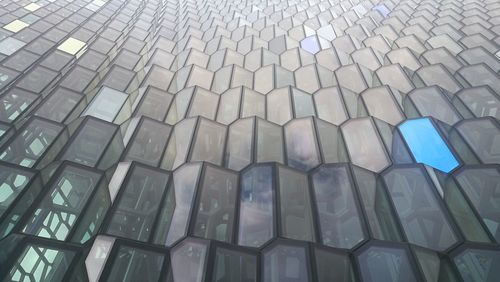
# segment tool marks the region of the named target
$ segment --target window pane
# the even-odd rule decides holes
[[[194,235],[200,237],[222,241],[230,242],[232,239],[234,223],[237,182],[238,179],[237,174],[211,166],[206,166],[204,174],[203,183],[200,196],[198,209],[195,220]]]
[[[262,245],[274,236],[274,217],[273,174],[273,170],[271,166],[256,166],[243,173],[242,177],[240,201],[239,236],[238,241],[240,245],[257,247]]]

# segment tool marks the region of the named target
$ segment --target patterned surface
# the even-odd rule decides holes
[[[0,280],[10,281],[370,281],[498,281],[500,257],[500,3],[496,0],[309,1],[215,0],[40,0],[0,0],[0,239]]]

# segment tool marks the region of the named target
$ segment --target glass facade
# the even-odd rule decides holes
[[[495,282],[500,278],[500,6],[499,0],[308,0],[0,0],[0,281],[37,281],[294,282],[388,282],[392,281]]]

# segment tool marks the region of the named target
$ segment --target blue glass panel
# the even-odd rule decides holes
[[[304,39],[300,42],[301,47],[310,53],[314,54],[320,51],[320,46],[316,36],[311,36]]]
[[[399,129],[411,152],[417,162],[425,164],[447,173],[449,172],[459,165],[458,162],[446,144],[428,118],[419,118],[421,119],[408,120],[399,125]]]
[[[390,12],[390,11],[384,4],[381,4],[374,6],[373,10],[377,10],[378,11],[385,17],[387,17]]]

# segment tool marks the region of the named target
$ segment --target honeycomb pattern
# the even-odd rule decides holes
[[[0,281],[158,281],[189,282],[258,281],[271,282],[336,281],[498,281],[500,256],[500,1],[496,0],[285,0],[0,0]]]

